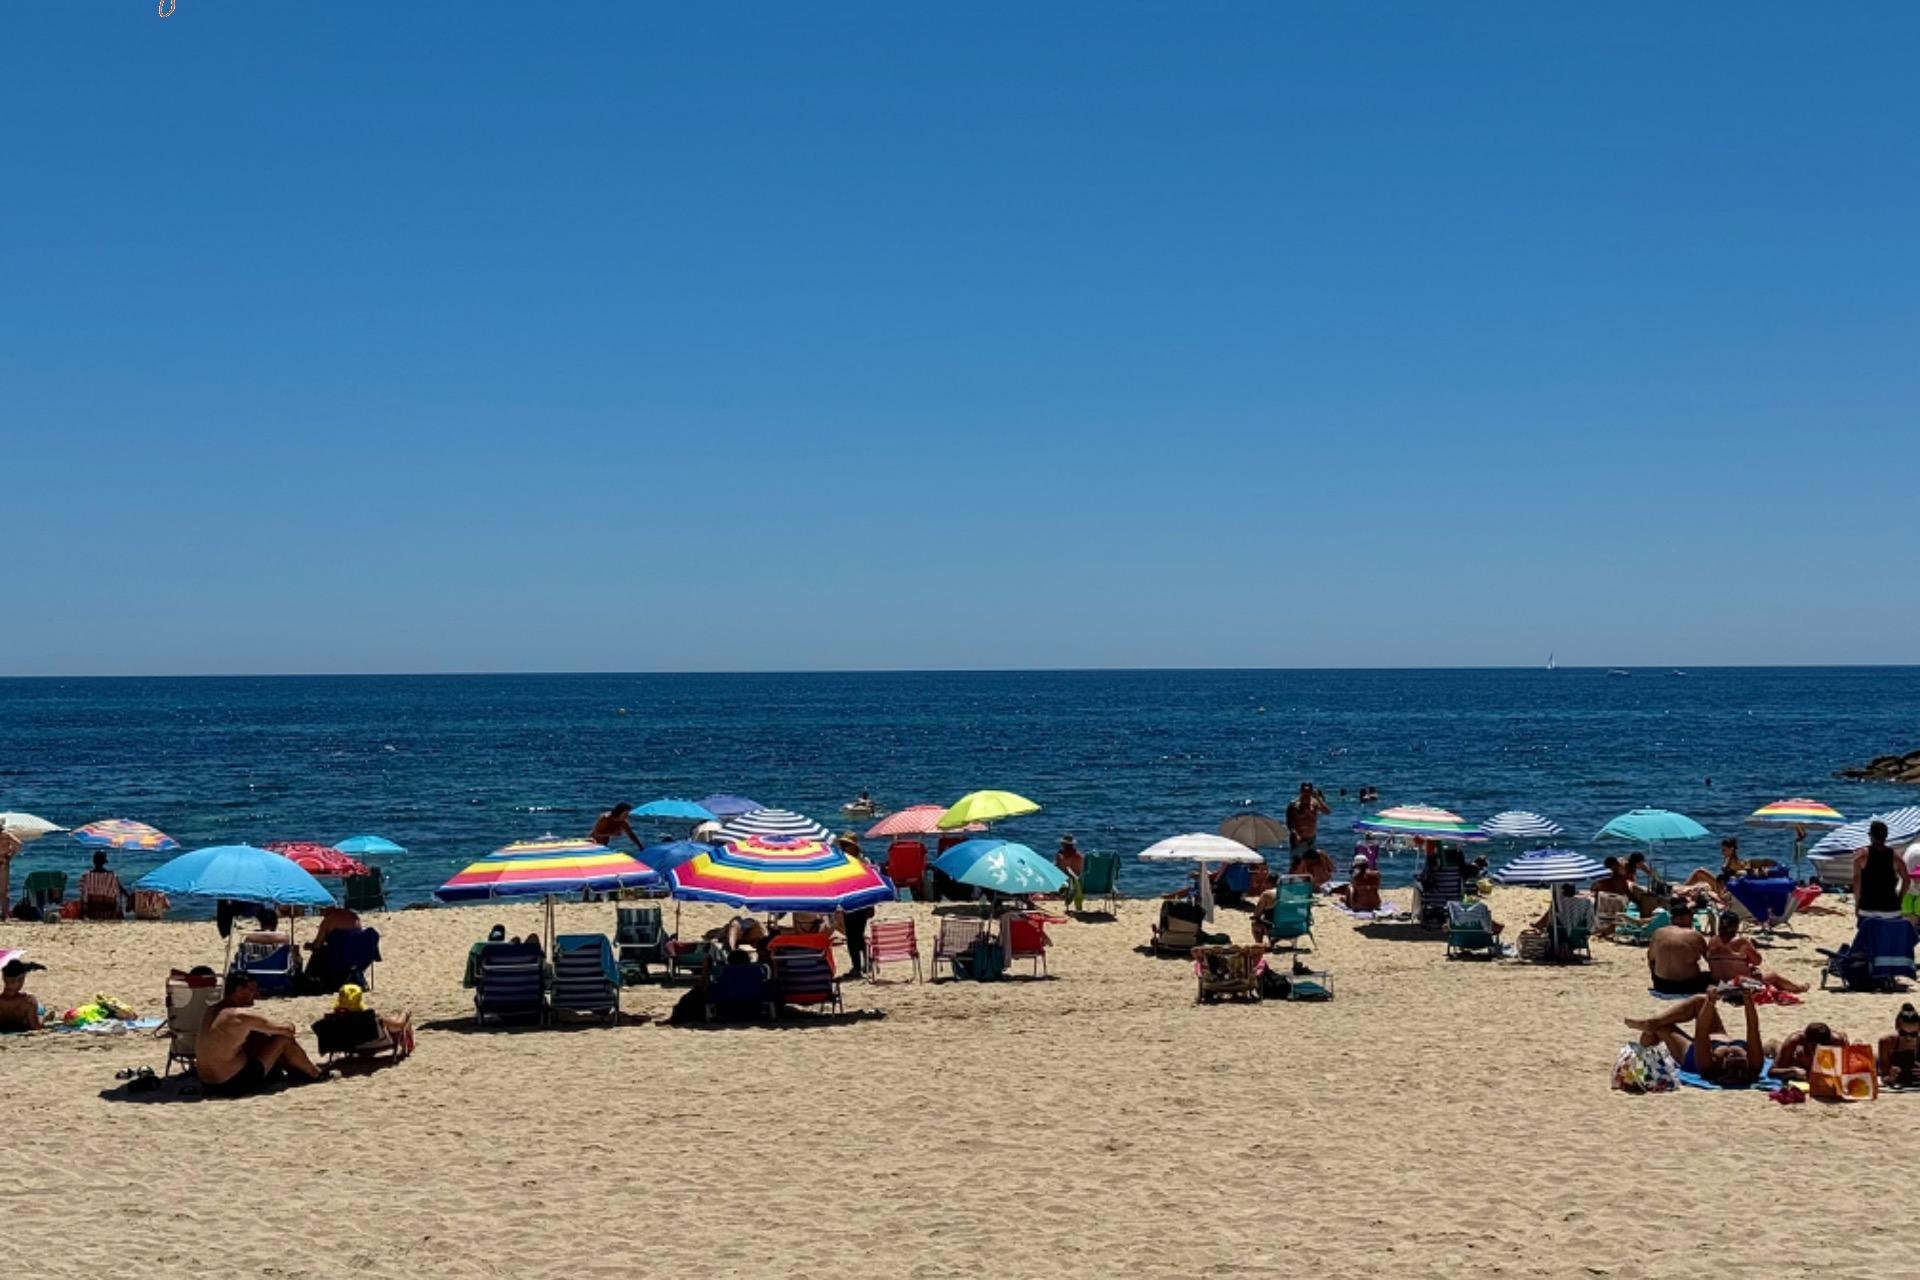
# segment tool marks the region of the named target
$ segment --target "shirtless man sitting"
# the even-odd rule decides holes
[[[1733,1037],[1726,1030],[1717,1011],[1721,995],[1715,989],[1679,1003],[1651,1019],[1625,1019],[1626,1026],[1639,1032],[1642,1047],[1664,1044],[1683,1070],[1693,1072],[1708,1081],[1726,1088],[1745,1088],[1755,1083],[1768,1051],[1761,1040],[1757,1007],[1750,1001],[1744,1002],[1745,1036]],[[1683,1027],[1689,1020],[1694,1024],[1690,1035]]]
[[[209,1095],[238,1096],[257,1091],[282,1073],[306,1082],[326,1078],[298,1043],[295,1026],[267,1018],[252,1007],[258,995],[258,980],[243,972],[230,973],[225,998],[210,1011],[196,1044],[196,1074]]]
[[[29,973],[43,970],[44,966],[37,963],[24,961],[16,957],[8,961],[0,974],[0,1032],[24,1032],[41,1030],[42,1026],[37,999],[24,991],[24,981]]]
[[[1671,923],[1654,931],[1648,946],[1648,961],[1653,991],[1668,995],[1692,995],[1705,992],[1714,982],[1706,963],[1708,940],[1690,925],[1693,912],[1691,903],[1677,896],[1670,905]]]
[[[1785,1037],[1774,1050],[1773,1077],[1781,1079],[1806,1080],[1810,1073],[1815,1050],[1824,1045],[1846,1045],[1846,1036],[1834,1032],[1825,1022],[1813,1022]]]

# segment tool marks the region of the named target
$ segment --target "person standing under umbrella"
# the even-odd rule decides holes
[[[850,965],[850,977],[863,977],[867,953],[865,938],[867,927],[875,913],[873,906],[864,906],[841,912],[841,929],[846,940]],[[850,831],[842,834],[836,841],[837,847],[853,858],[865,862],[858,837]]]

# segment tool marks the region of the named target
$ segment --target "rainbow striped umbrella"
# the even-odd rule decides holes
[[[176,840],[155,828],[140,822],[121,819],[107,819],[93,822],[74,829],[71,833],[72,838],[86,847],[159,852],[173,850],[180,847]]]
[[[1800,797],[1779,800],[1758,809],[1747,819],[1748,824],[1794,827],[1840,827],[1847,821],[1842,814],[1830,806],[1809,798]]]
[[[822,841],[808,838],[788,839],[753,837],[705,851],[666,872],[675,899],[714,902],[758,912],[849,910],[894,900],[898,894],[890,880],[876,868]]]
[[[640,860],[585,839],[547,837],[508,845],[473,863],[435,891],[435,896],[448,903],[509,897],[534,897],[572,894],[584,891],[606,892],[647,886],[658,881],[658,874]]]
[[[1434,839],[1449,843],[1479,843],[1487,840],[1488,836],[1461,816],[1445,809],[1427,805],[1407,805],[1387,808],[1368,818],[1355,822],[1352,829],[1358,832],[1394,836]]]

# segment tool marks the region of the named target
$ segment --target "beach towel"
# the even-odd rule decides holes
[[[108,1018],[79,1023],[47,1022],[45,1029],[50,1031],[77,1032],[96,1034],[111,1034],[138,1031],[153,1031],[162,1025],[163,1019],[153,1017],[124,1019]]]
[[[1372,921],[1411,920],[1411,915],[1408,909],[1384,900],[1378,909],[1369,911],[1355,911],[1338,899],[1333,899],[1330,904],[1340,913],[1354,919]]]
[[[1708,1091],[1757,1091],[1771,1094],[1782,1082],[1769,1078],[1775,1061],[1769,1056],[1764,1062],[1757,1078],[1750,1084],[1739,1090],[1732,1090],[1725,1086],[1709,1081],[1694,1071],[1682,1069],[1678,1071],[1678,1081],[1682,1086]]]

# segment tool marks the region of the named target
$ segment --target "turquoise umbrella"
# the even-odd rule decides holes
[[[1664,809],[1640,808],[1615,817],[1600,830],[1595,839],[1613,837],[1647,844],[1704,838],[1710,834],[1706,828],[1686,815]]]
[[[337,851],[351,855],[396,855],[403,854],[407,851],[397,843],[376,835],[360,835],[341,840],[333,846]]]
[[[1057,892],[1068,883],[1065,873],[1026,845],[993,838],[981,838],[966,841],[947,850],[934,864],[936,869],[960,883],[997,893],[1013,895]]]

